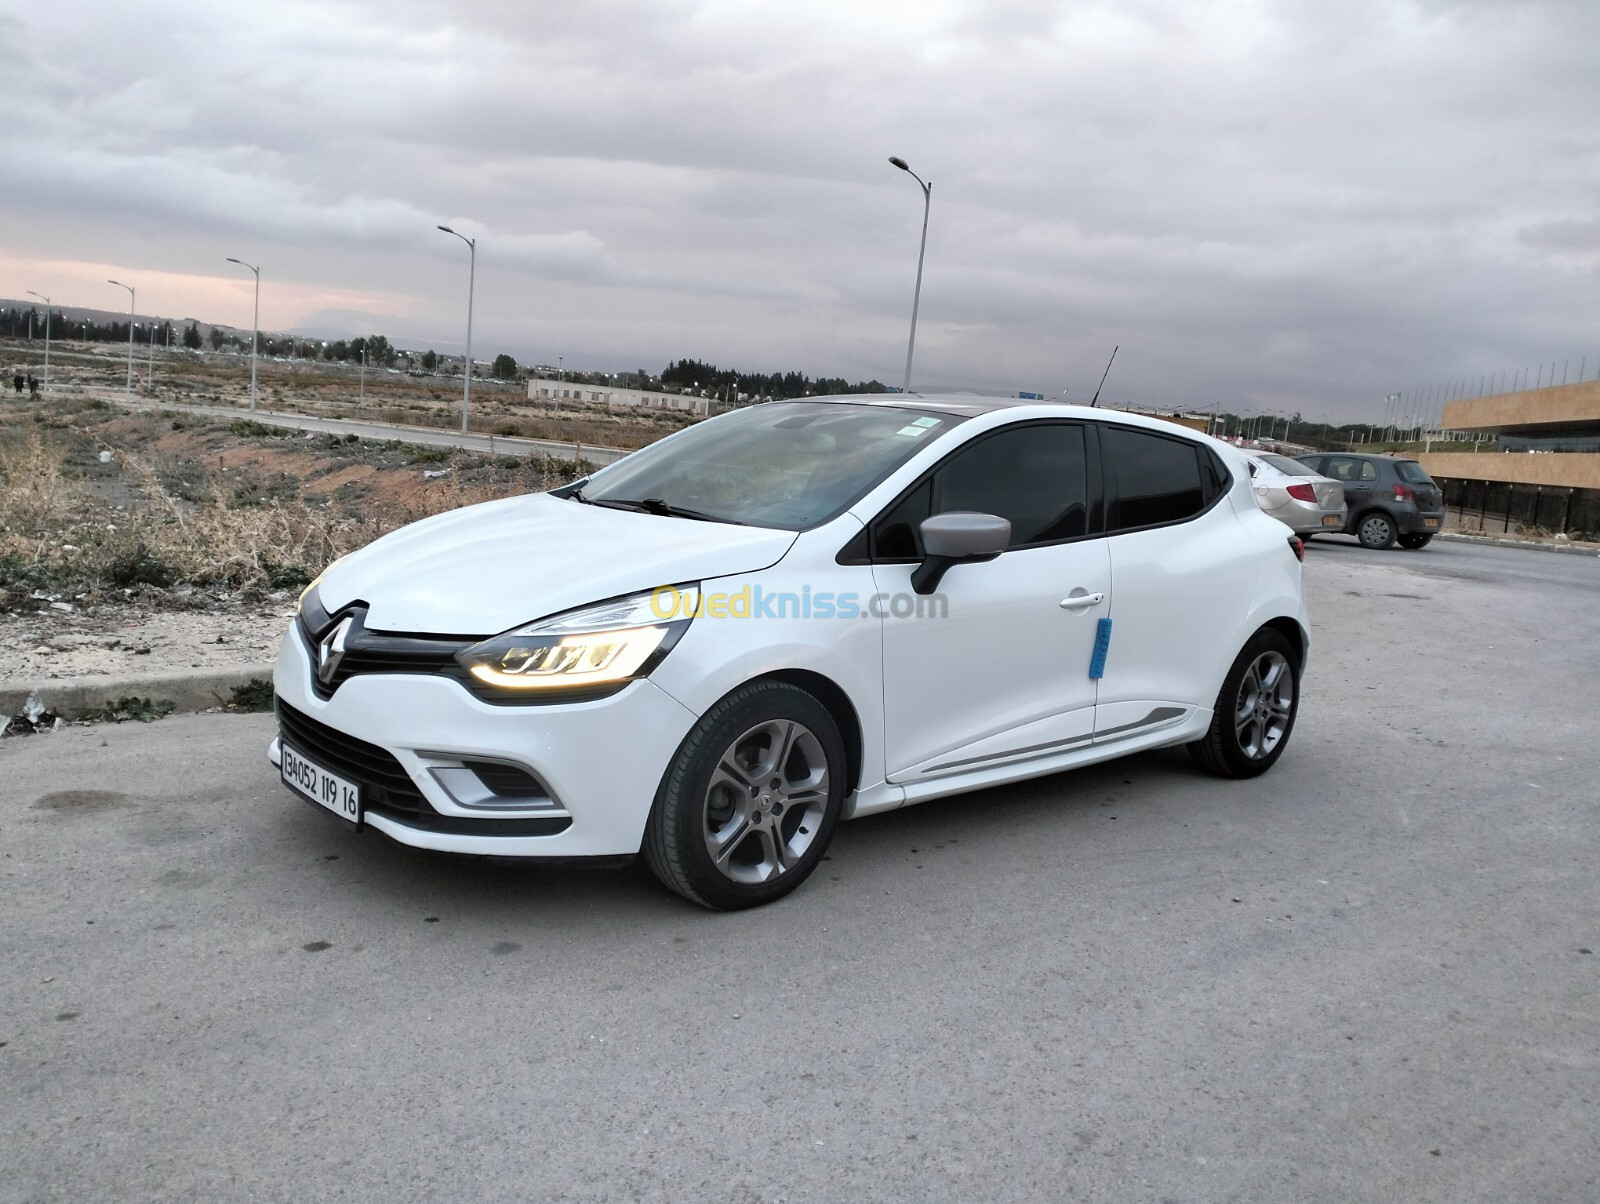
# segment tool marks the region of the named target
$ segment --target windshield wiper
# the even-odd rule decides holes
[[[737,525],[747,525],[741,521],[667,503],[664,499],[652,497],[643,499],[582,499],[591,504],[658,515]]]

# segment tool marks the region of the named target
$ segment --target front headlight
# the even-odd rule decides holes
[[[297,600],[297,610],[304,611],[307,607],[308,598],[315,600],[314,592],[327,573],[348,557],[352,553],[346,553],[329,562],[302,590]]]
[[[544,619],[469,646],[456,654],[456,660],[477,683],[495,693],[523,696],[604,692],[650,672],[681,636],[696,608],[699,586],[682,586],[669,590],[632,595]]]

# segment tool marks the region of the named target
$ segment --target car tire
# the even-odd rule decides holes
[[[843,740],[830,713],[814,696],[786,682],[760,681],[736,689],[711,708],[684,739],[664,776],[647,823],[643,846],[647,864],[664,885],[690,900],[714,910],[732,910],[772,903],[800,885],[822,859],[840,816],[849,768]]]
[[[1398,541],[1401,547],[1410,550],[1419,550],[1427,546],[1433,540],[1433,535],[1428,533],[1414,533],[1412,534],[1403,534],[1398,537]]]
[[[1378,550],[1390,548],[1396,541],[1396,529],[1393,521],[1386,513],[1374,511],[1362,516],[1356,526],[1355,532],[1361,545],[1366,548]]]
[[[1236,779],[1255,777],[1267,771],[1282,754],[1293,729],[1299,701],[1299,667],[1297,655],[1288,640],[1279,632],[1266,627],[1255,634],[1240,652],[1224,680],[1216,701],[1212,722],[1205,736],[1187,746],[1194,763],[1211,774]]]

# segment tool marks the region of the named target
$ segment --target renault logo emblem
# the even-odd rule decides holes
[[[317,677],[323,685],[330,685],[346,652],[346,639],[354,620],[353,616],[347,616],[322,640],[318,648]]]

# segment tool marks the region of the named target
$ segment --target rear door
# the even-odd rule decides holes
[[[1101,429],[1113,595],[1111,642],[1103,670],[1096,713],[1096,742],[1138,735],[1142,730],[1177,722],[1196,707],[1212,707],[1223,672],[1237,652],[1243,618],[1248,612],[1260,557],[1259,543],[1239,521],[1226,497],[1227,473],[1205,447],[1183,437],[1106,423]]]

